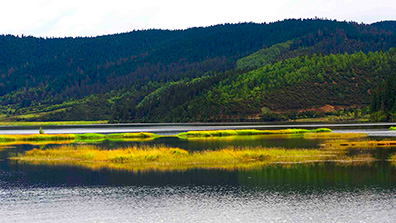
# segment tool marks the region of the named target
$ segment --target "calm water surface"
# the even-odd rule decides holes
[[[396,152],[396,148],[380,149],[369,151],[380,161],[364,166],[344,166],[331,163],[308,165],[294,165],[287,167],[275,165],[252,170],[236,170],[232,171],[195,169],[186,171],[164,172],[133,172],[109,170],[91,170],[79,167],[61,166],[35,166],[7,160],[8,155],[39,147],[34,145],[20,145],[0,149],[0,222],[394,222],[396,218],[396,167],[386,161],[390,156]],[[319,142],[295,138],[250,137],[244,139],[185,141],[174,138],[167,138],[146,142],[122,142],[106,141],[97,145],[106,148],[114,148],[139,144],[162,144],[181,147],[189,150],[214,149],[230,146],[268,146],[292,148],[299,147],[316,147]],[[388,134],[387,126],[376,126],[353,128],[348,126],[340,127],[335,131],[349,131],[384,132],[380,137],[393,137],[392,132]]]
[[[49,167],[2,163],[2,170],[0,176],[0,219],[4,222],[394,222],[396,215],[396,192],[395,188],[396,172],[395,168],[380,163],[367,167],[345,167],[328,164],[309,166],[296,166],[287,168],[278,166],[273,166],[255,170],[245,171],[193,170],[182,172],[159,173],[155,172],[141,173],[132,173],[106,170],[92,171],[75,167]]]

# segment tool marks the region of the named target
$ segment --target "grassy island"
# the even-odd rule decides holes
[[[21,142],[29,143],[46,142],[51,143],[59,141],[68,142],[82,141],[99,140],[119,140],[142,139],[150,139],[155,138],[160,136],[152,133],[138,132],[140,133],[118,133],[106,135],[102,134],[91,133],[81,134],[38,134],[16,135],[0,135],[0,143],[23,143]]]
[[[257,135],[278,134],[297,134],[314,133],[331,132],[331,130],[327,128],[320,128],[318,129],[309,130],[305,129],[295,129],[273,130],[260,130],[252,129],[230,130],[219,130],[197,131],[190,131],[182,133],[180,133],[176,136],[181,137],[214,137],[223,136],[244,135]]]
[[[86,167],[94,169],[103,168],[114,168],[134,171],[147,170],[158,170],[162,171],[173,170],[182,170],[195,168],[214,169],[238,169],[255,168],[271,164],[281,164],[288,165],[298,163],[335,162],[342,164],[351,163],[372,162],[374,159],[370,156],[347,156],[344,151],[334,151],[315,149],[299,149],[265,148],[261,147],[253,148],[236,148],[232,147],[225,149],[213,151],[203,151],[191,152],[178,148],[172,148],[160,146],[148,147],[137,147],[109,150],[100,149],[94,146],[83,145],[75,146],[68,145],[45,150],[39,149],[34,149],[11,159],[34,164],[61,165],[74,165]]]

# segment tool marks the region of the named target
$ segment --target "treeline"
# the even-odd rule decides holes
[[[148,30],[91,38],[57,38],[49,39],[29,37],[0,36],[0,71],[1,77],[0,96],[18,90],[24,90],[35,87],[45,87],[48,93],[61,95],[62,99],[76,96],[63,91],[67,88],[85,88],[92,85],[99,85],[98,88],[109,85],[109,88],[116,88],[118,83],[123,82],[116,77],[128,77],[128,81],[143,77],[152,81],[159,79],[171,80],[165,72],[170,67],[186,66],[186,64],[199,63],[208,59],[220,58],[224,57],[232,61],[254,52],[264,47],[300,37],[328,25],[335,26],[341,25],[343,23],[323,20],[286,20],[281,22],[266,24],[247,23],[218,25],[209,27],[170,31],[166,30]],[[87,93],[82,91],[83,95],[98,93],[94,87]],[[159,73],[165,73],[163,77],[156,77]]]
[[[390,68],[384,80],[380,82],[379,86],[373,92],[372,97],[372,101],[370,106],[371,118],[374,121],[396,121],[396,49],[394,48],[389,51],[391,57],[389,61]]]

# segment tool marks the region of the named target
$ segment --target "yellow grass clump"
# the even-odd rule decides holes
[[[395,166],[396,166],[396,154],[394,154],[390,157],[389,161]]]

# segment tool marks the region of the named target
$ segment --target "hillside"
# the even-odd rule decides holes
[[[353,54],[332,54],[327,56],[319,55],[304,56],[293,58],[264,66],[249,72],[227,72],[224,79],[208,88],[202,87],[202,91],[196,91],[199,82],[202,86],[211,79],[198,79],[188,83],[178,83],[165,87],[145,98],[136,108],[135,118],[140,121],[171,122],[178,122],[187,119],[191,121],[211,121],[246,120],[250,117],[257,117],[265,111],[285,112],[294,111],[300,111],[312,108],[322,107],[328,105],[341,107],[356,106],[368,106],[371,102],[371,89],[377,88],[377,83],[381,83],[389,74],[396,72],[396,55],[394,50],[388,53],[378,52],[365,54],[361,52]],[[138,114],[145,114],[143,117]]]
[[[228,24],[182,30],[148,30],[90,38],[63,38],[47,39],[31,37],[0,36],[0,111],[10,118],[33,120],[95,120],[164,122],[175,121],[204,121],[245,119],[259,115],[263,108],[273,111],[300,110],[328,104],[337,105],[366,105],[370,103],[370,92],[384,77],[383,73],[393,69],[389,64],[391,55],[385,52],[396,45],[396,40],[393,27],[396,22],[388,21],[370,25],[326,20],[301,20],[292,19],[268,24],[243,23],[239,24]]]

